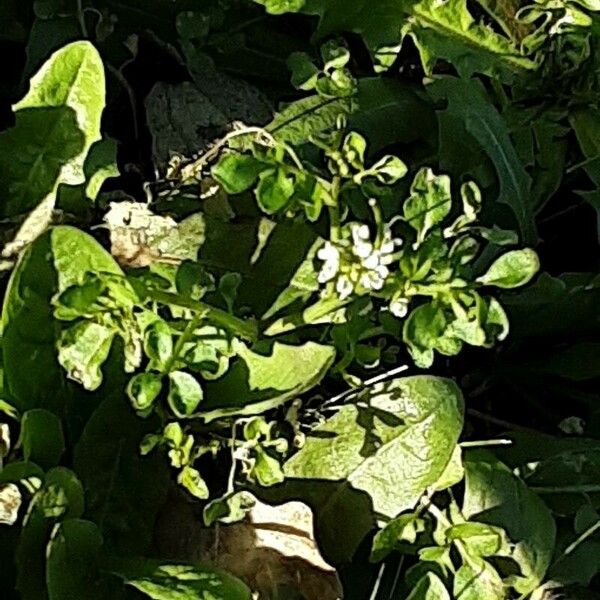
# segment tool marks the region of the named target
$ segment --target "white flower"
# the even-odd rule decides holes
[[[354,290],[354,286],[352,282],[348,276],[344,274],[337,278],[336,286],[336,290],[338,293],[341,300],[343,300],[350,296]]]
[[[368,226],[365,224],[355,223],[351,225],[351,231],[353,246],[352,250],[355,255],[360,258],[366,258],[373,250],[373,246],[370,240],[370,234]]]
[[[318,274],[318,283],[324,283],[333,279],[337,275],[340,265],[340,253],[339,249],[328,241],[317,251],[317,256],[320,260],[324,261]]]
[[[408,312],[408,306],[409,302],[407,298],[400,297],[392,300],[389,307],[391,313],[398,318],[402,318],[406,316]]]

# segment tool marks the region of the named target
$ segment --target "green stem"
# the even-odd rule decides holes
[[[188,323],[182,334],[179,337],[174,347],[172,354],[165,364],[163,370],[163,374],[169,374],[183,349],[185,344],[189,341],[200,324],[205,317],[204,313],[198,312]]]
[[[596,484],[581,484],[579,485],[553,486],[531,486],[530,489],[539,494],[571,494],[569,493],[577,494],[600,493],[600,485]]]
[[[203,302],[185,298],[172,293],[154,289],[147,289],[146,292],[148,299],[159,303],[188,309],[197,312],[200,319],[205,319],[216,325],[220,326],[248,341],[255,341],[258,337],[258,328],[256,322],[239,318],[221,309],[212,306]]]
[[[573,542],[567,547],[563,553],[565,556],[573,552],[580,544],[600,530],[600,519],[596,522],[587,529]]]
[[[331,188],[332,203],[328,205],[328,209],[330,224],[330,238],[333,243],[340,241],[341,225],[341,221],[338,201],[340,189],[341,181],[340,177],[337,176],[332,179]]]

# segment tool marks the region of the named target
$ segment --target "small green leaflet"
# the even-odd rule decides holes
[[[494,261],[486,273],[478,278],[477,281],[482,284],[508,289],[524,285],[532,279],[539,269],[540,264],[537,254],[531,249],[526,248],[507,252]]]

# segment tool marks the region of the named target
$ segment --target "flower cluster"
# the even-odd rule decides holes
[[[341,300],[347,299],[353,292],[360,294],[370,291],[381,291],[390,273],[389,266],[395,259],[395,249],[401,244],[401,240],[393,239],[390,228],[384,228],[382,235],[377,236],[376,241],[372,242],[369,227],[362,223],[351,223],[346,231],[350,233],[337,242],[328,241],[317,251],[317,258],[323,261],[318,276],[319,283],[335,282],[335,289]]]

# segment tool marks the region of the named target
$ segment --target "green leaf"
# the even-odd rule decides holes
[[[188,465],[185,465],[179,474],[177,479],[178,483],[184,487],[191,494],[196,497],[203,500],[208,499],[209,495],[209,490],[206,483],[199,472],[199,471]]]
[[[446,101],[447,105],[445,109],[438,112],[440,124],[440,142],[441,166],[452,171],[457,177],[471,172],[482,188],[481,173],[473,173],[473,165],[481,165],[481,156],[487,156],[495,169],[499,185],[498,202],[508,205],[514,214],[524,241],[529,244],[534,244],[537,240],[537,236],[531,200],[531,180],[514,147],[507,124],[493,105],[483,85],[477,81],[447,77],[438,77],[428,88],[429,94],[437,101]]]
[[[228,415],[248,415],[257,414],[280,405],[290,399],[303,393],[319,383],[333,363],[335,356],[335,348],[311,342],[298,346],[294,346],[275,342],[269,355],[258,354],[240,342],[235,342],[234,349],[240,358],[230,369],[226,376],[217,381],[206,383],[206,397],[201,415],[204,420],[208,421]]]
[[[440,578],[434,572],[428,572],[425,576],[420,579],[409,595],[406,600],[451,600],[450,595]]]
[[[452,381],[428,376],[416,376],[374,385],[361,399],[360,404],[343,406],[338,413],[316,428],[313,435],[309,435],[303,448],[286,463],[284,469],[286,477],[311,478],[348,482],[351,487],[367,492],[372,498],[374,511],[392,518],[402,511],[413,508],[426,489],[437,481],[449,462],[463,423],[463,400],[460,391]]]
[[[496,555],[507,555],[509,551],[509,545],[507,537],[503,529],[487,524],[471,521],[454,525],[445,531],[446,538],[450,541],[461,540],[472,556],[479,557],[484,557]]]
[[[510,251],[502,255],[493,262],[486,273],[478,278],[477,281],[482,284],[508,289],[517,287],[527,284],[535,275],[539,269],[539,260],[537,254],[531,249],[523,249]]]
[[[387,185],[392,185],[407,174],[408,169],[404,162],[397,157],[389,155],[385,156],[369,169],[382,184]]]
[[[89,521],[78,519],[69,519],[60,524],[54,532],[47,547],[46,576],[49,600],[69,600],[77,598],[85,598],[91,600],[102,600],[108,597],[114,597],[113,590],[107,589],[107,582],[103,580],[98,570],[98,564],[102,543],[102,537],[96,525]]]
[[[253,0],[257,3],[263,5],[268,13],[276,15],[288,12],[298,12],[304,5],[307,0]]]
[[[22,531],[16,557],[18,568],[17,588],[23,600],[44,600],[48,597],[46,579],[46,558],[47,546],[56,520],[78,518],[82,515],[84,507],[84,494],[81,484],[72,471],[58,466],[48,472],[41,488],[34,494],[27,519]]]
[[[523,76],[537,67],[535,62],[521,53],[518,46],[508,38],[496,32],[484,23],[476,21],[468,9],[466,0],[448,0],[441,5],[433,0],[421,0],[408,5],[407,11],[411,17],[408,23],[403,29],[403,36],[411,35],[420,54],[425,71],[430,75],[439,60],[446,60],[454,66],[461,77],[468,78],[475,73],[482,73],[509,83],[517,76]]]
[[[91,417],[74,449],[74,467],[84,486],[87,505],[86,516],[99,525],[108,552],[120,554],[147,552],[151,544],[153,523],[166,497],[169,474],[168,466],[160,455],[140,457],[138,447],[145,434],[156,433],[159,424],[152,418],[141,420],[129,406],[121,391],[117,390],[100,404]]]
[[[2,312],[4,384],[14,405],[22,411],[32,408],[44,408],[61,415],[69,401],[76,393],[76,389],[66,385],[64,372],[57,360],[56,348],[59,338],[59,331],[53,313],[53,299],[69,287],[80,283],[85,272],[123,274],[114,260],[92,237],[81,231],[67,226],[60,226],[47,231],[25,250],[11,276],[4,300]]]
[[[415,544],[418,534],[425,531],[425,520],[419,517],[418,513],[411,512],[397,517],[385,525],[385,527],[375,535],[372,546],[370,560],[374,562],[378,562],[382,560],[400,545],[404,542],[410,544]]]
[[[323,98],[317,94],[291,103],[283,107],[265,129],[279,140],[283,142],[288,142],[295,146],[308,142],[311,137],[325,132],[334,129],[339,117],[350,114],[352,107],[352,100],[348,98]]]
[[[162,375],[150,372],[136,374],[130,381],[127,388],[127,393],[135,410],[144,412],[151,408],[161,391],[162,387]]]
[[[421,168],[416,175],[411,186],[410,195],[404,204],[404,217],[417,232],[417,242],[422,243],[430,230],[441,223],[449,213],[451,208],[450,178],[446,175],[436,176],[430,168]]]
[[[556,526],[549,510],[539,498],[527,488],[525,484],[504,465],[485,452],[468,453],[465,463],[466,483],[462,512],[466,518],[497,526],[505,530],[513,545],[511,556],[521,568],[521,576],[515,576],[511,583],[520,594],[527,594],[534,590],[542,581],[552,559],[556,532]]]
[[[484,561],[475,564],[465,563],[458,570],[455,575],[453,585],[453,595],[456,600],[491,600],[505,600],[506,596],[503,582],[496,570],[490,565]]]
[[[219,570],[208,567],[195,566],[178,563],[166,563],[157,560],[141,559],[135,561],[131,560],[114,569],[119,576],[128,584],[154,600],[190,600],[194,599],[219,600],[251,600],[252,596],[250,589],[240,581],[232,576]]]
[[[0,171],[4,174],[0,183],[0,194],[3,203],[0,214],[13,215],[28,211],[45,201],[51,208],[54,204],[57,187],[60,183],[77,185],[85,182],[84,162],[91,145],[100,139],[100,121],[105,102],[104,69],[99,55],[90,42],[80,41],[68,45],[54,53],[31,80],[28,94],[13,107],[15,111],[15,127],[0,135]]]
[[[144,334],[144,350],[146,354],[151,360],[150,367],[162,370],[171,357],[173,350],[173,341],[170,327],[166,322],[161,319],[157,319],[149,325]]]
[[[249,189],[254,185],[262,171],[266,169],[268,165],[248,154],[225,154],[212,169],[212,174],[216,181],[220,183],[228,194],[238,194]]]
[[[42,409],[35,409],[25,412],[22,418],[20,440],[23,450],[24,461],[30,461],[37,464],[45,470],[57,465],[65,449],[65,442],[60,419],[52,413]]]
[[[403,328],[403,340],[407,345],[409,351],[417,366],[424,368],[430,367],[433,362],[434,356],[434,349],[440,338],[443,334],[446,327],[446,320],[442,310],[434,304],[430,303],[418,307],[412,311],[404,323]]]
[[[204,394],[202,388],[196,378],[188,373],[180,371],[175,371],[168,374],[170,381],[168,399],[169,404],[174,413],[180,418],[189,417],[195,412],[203,398]]]
[[[103,325],[90,321],[82,321],[68,328],[63,334],[58,345],[58,360],[69,378],[79,383],[86,389],[92,391],[96,390],[102,383],[102,376],[101,367],[108,357],[113,340],[117,332],[114,328]]]
[[[273,214],[285,207],[292,196],[294,192],[294,179],[286,173],[282,167],[275,170],[271,169],[260,174],[258,186],[256,188],[255,193],[259,206],[268,214]]]

